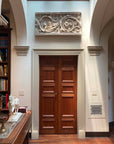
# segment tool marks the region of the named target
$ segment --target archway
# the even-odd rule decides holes
[[[9,0],[13,13],[15,21],[16,28],[17,40],[17,45],[25,45],[27,42],[27,32],[26,17],[27,19],[26,15],[26,11],[27,1],[23,1],[19,0],[17,1],[13,0]],[[0,15],[1,13],[2,5],[3,1],[4,3],[8,1],[3,0],[5,1],[0,0]]]
[[[95,59],[95,60],[97,67],[96,71],[98,75],[97,82],[99,89],[99,96],[98,96],[101,100],[103,104],[104,112],[105,113],[104,120],[105,124],[102,128],[104,132],[108,132],[109,130],[109,121],[110,119],[109,114],[111,117],[111,115],[108,110],[109,97],[109,91],[113,92],[109,89],[108,88],[108,66],[109,61],[108,59],[110,55],[108,55],[108,47],[111,48],[109,47],[110,39],[111,35],[114,29],[114,18],[113,20],[114,14],[113,10],[114,2],[114,1],[110,0],[104,1],[102,4],[102,0],[98,0],[95,7],[91,23],[90,36],[90,44],[94,46],[103,46],[103,50],[100,56]],[[109,111],[111,107],[112,106],[110,106]],[[104,121],[102,120],[100,119],[100,121]],[[105,126],[105,130],[104,128]],[[113,111],[112,112],[113,114]]]
[[[113,30],[109,38],[108,45],[108,84],[109,88],[108,86],[109,93],[108,91],[109,97],[108,95],[109,99],[108,97],[109,101],[109,107],[108,105],[109,111],[109,128],[111,137],[113,134],[114,136],[114,63],[113,65],[114,61],[114,47],[113,49],[114,45],[114,40],[113,42],[114,34],[114,30]]]
[[[13,0],[9,0],[13,13],[15,21],[16,28],[17,40],[17,45],[26,45],[27,39],[27,31],[26,18],[25,11],[26,9],[24,7],[27,3],[22,2],[24,1],[18,0],[19,1]]]
[[[113,0],[109,0],[105,1],[102,2],[102,0],[98,0],[96,3],[96,4],[93,14],[91,21],[90,32],[90,43],[94,45],[99,45],[100,41],[100,32],[103,31],[103,30],[106,25],[113,17],[113,10],[114,2]]]
[[[114,106],[114,93],[113,89],[114,85],[114,73],[112,63],[114,59],[114,50],[113,48],[114,44],[113,40],[114,34],[114,19],[110,20],[106,26],[105,26],[103,30],[100,34],[100,45],[104,46],[103,47],[104,59],[105,67],[106,67],[105,69],[107,68],[107,70],[105,70],[105,74],[105,79],[107,79],[105,82],[107,89],[106,87],[107,95],[107,101],[106,99],[107,104],[106,104],[108,109],[108,113],[107,117],[108,121],[110,124],[111,125],[113,124],[114,120],[114,110],[113,112]],[[110,130],[109,128],[109,132],[111,130],[112,132],[112,128]],[[114,129],[113,130],[114,132]]]

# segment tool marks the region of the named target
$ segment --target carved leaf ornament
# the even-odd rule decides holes
[[[67,14],[63,13],[65,14],[59,13],[60,14],[55,13],[49,14],[41,13],[37,14],[39,13],[36,14],[35,25],[35,35],[39,35],[52,34],[52,35],[55,34],[61,34],[59,35],[63,34],[63,35],[65,34],[70,35],[74,34],[72,35],[80,35],[81,33],[81,13],[75,13],[71,14],[70,12],[70,14],[66,13]]]

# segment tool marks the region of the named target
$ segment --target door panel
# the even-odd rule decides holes
[[[76,85],[77,79],[77,57],[73,56],[46,56],[41,56],[40,59],[40,133],[48,134],[51,133],[76,133],[77,131],[77,116],[77,95],[77,83]]]
[[[76,128],[76,119],[77,109],[76,111],[77,106],[76,93],[76,75],[77,77],[76,69],[77,61],[76,57],[72,56],[68,56],[64,57],[61,57],[61,61],[60,68],[61,66],[60,73],[60,84],[61,88],[60,95],[60,116],[61,114],[60,125],[61,126],[60,128],[61,132],[59,133],[76,133],[77,129]]]
[[[57,129],[57,103],[56,99],[57,95],[57,59],[54,57],[40,57],[40,133],[56,133]]]

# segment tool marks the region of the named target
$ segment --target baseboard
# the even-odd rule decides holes
[[[85,138],[85,130],[79,130],[78,133],[78,137],[82,139]]]
[[[37,130],[32,130],[31,137],[31,139],[38,139],[39,138],[39,134]]]
[[[109,127],[114,126],[114,121],[110,122],[109,123]]]
[[[31,140],[31,132],[29,132],[29,137]]]
[[[109,132],[86,132],[86,137],[109,137],[110,136]]]

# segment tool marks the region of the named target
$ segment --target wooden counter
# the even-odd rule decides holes
[[[28,137],[29,139],[28,135],[29,129],[31,125],[31,112],[29,111],[28,110],[26,114],[25,112],[25,114],[21,120],[15,127],[13,131],[11,133],[8,138],[0,139],[0,144],[24,144],[22,143],[27,144],[28,142]]]

